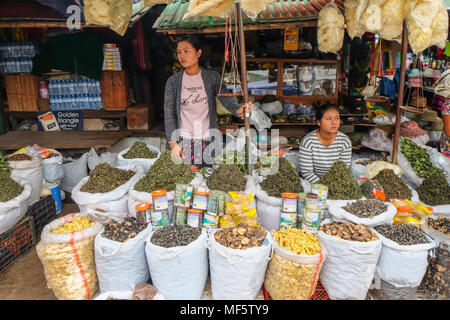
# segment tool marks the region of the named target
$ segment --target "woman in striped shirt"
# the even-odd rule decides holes
[[[309,133],[303,137],[299,148],[301,172],[302,177],[311,183],[317,183],[322,176],[331,168],[335,161],[341,160],[349,166],[351,165],[352,145],[348,136],[338,131],[340,124],[339,108],[330,104],[324,104],[316,111],[316,118],[319,128]]]

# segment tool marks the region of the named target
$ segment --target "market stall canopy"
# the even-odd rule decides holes
[[[257,16],[255,20],[251,19],[248,15],[244,14],[244,30],[283,28],[288,27],[315,26],[317,23],[317,18],[321,8],[334,1],[330,0],[277,0],[267,5]],[[194,16],[183,19],[188,10],[189,4],[189,0],[174,0],[172,4],[168,4],[155,23],[153,27],[159,32],[170,33],[197,33],[202,32],[207,33],[224,32],[226,20],[224,18],[208,16]],[[344,0],[335,0],[334,3],[344,12]]]

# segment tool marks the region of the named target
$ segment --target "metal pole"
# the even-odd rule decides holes
[[[240,51],[241,73],[241,87],[245,104],[248,103],[248,89],[247,76],[246,59],[245,42],[242,12],[239,1],[236,1],[236,7],[238,24],[240,45]],[[246,146],[247,162],[247,166],[248,174],[251,174],[252,167],[251,164],[251,152],[250,121],[249,114],[245,112],[245,134]]]
[[[396,113],[395,131],[394,132],[393,140],[392,163],[395,164],[397,163],[398,148],[400,131],[401,119],[402,111],[401,107],[403,104],[404,96],[405,78],[406,68],[407,52],[408,44],[407,29],[406,20],[404,20],[403,25],[402,47],[401,62],[400,77],[399,84],[398,103]]]

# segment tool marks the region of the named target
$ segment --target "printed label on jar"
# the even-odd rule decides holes
[[[176,208],[175,214],[174,223],[176,226],[186,225],[187,221],[187,210],[188,209],[179,207],[180,208]]]
[[[282,202],[282,210],[283,212],[294,213],[297,211],[297,199],[296,194],[281,194],[283,195]]]
[[[163,210],[168,209],[168,199],[166,194],[163,195],[153,196],[153,205],[155,210]]]
[[[175,196],[175,200],[174,205],[177,206],[185,207],[189,207],[191,203],[193,192],[193,187],[189,185],[178,184],[176,185]]]
[[[311,210],[305,209],[305,210],[302,223],[302,230],[304,230],[309,231],[313,233],[317,233],[318,231],[320,218],[321,210]]]
[[[281,213],[280,216],[280,230],[296,227],[297,221],[297,216],[295,213],[289,214],[291,213]]]
[[[212,190],[209,194],[208,205],[208,209],[207,209],[210,214],[217,215],[222,215],[225,211],[225,201],[226,193],[222,191],[218,191]]]
[[[188,225],[192,227],[199,227],[201,226],[203,221],[202,218],[202,214],[200,213],[193,213],[189,212],[187,216],[187,225]]]
[[[209,228],[213,228],[218,226],[219,221],[219,217],[215,215],[207,214],[205,212],[203,219],[203,227]]]
[[[208,200],[208,195],[206,194],[202,194],[194,193],[192,208],[202,210],[207,210]]]
[[[319,201],[326,201],[327,199],[328,191],[328,187],[324,185],[320,184],[312,184],[311,187],[311,193],[317,194]]]
[[[151,214],[151,220],[152,226],[157,227],[162,227],[163,225],[163,221],[162,212],[160,211],[152,211]]]

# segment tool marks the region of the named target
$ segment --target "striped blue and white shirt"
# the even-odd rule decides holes
[[[343,133],[338,131],[335,140],[327,147],[322,144],[316,133],[317,129],[304,136],[301,142],[299,150],[300,160],[300,169],[302,177],[311,183],[317,183],[322,176],[327,173],[334,163],[335,162],[340,160],[346,163],[349,168],[351,164],[352,145],[348,136]]]

